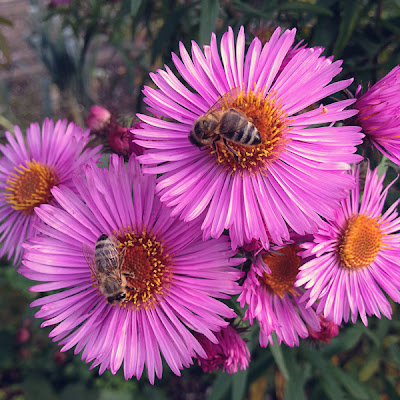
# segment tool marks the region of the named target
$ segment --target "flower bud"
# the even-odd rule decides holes
[[[106,109],[97,105],[91,107],[88,117],[87,116],[86,123],[89,128],[94,131],[102,131],[110,124],[112,116],[110,112]]]

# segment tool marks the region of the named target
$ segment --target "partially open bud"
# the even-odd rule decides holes
[[[339,334],[339,326],[332,321],[328,321],[321,313],[319,316],[321,329],[320,331],[316,331],[308,326],[309,336],[311,340],[313,339],[317,342],[330,343],[331,339]]]
[[[87,126],[92,130],[96,132],[102,131],[107,128],[111,121],[112,116],[110,112],[106,109],[97,105],[91,107],[88,117],[87,116],[86,122]]]
[[[221,367],[223,372],[227,371],[230,374],[237,373],[239,368],[244,371],[247,367],[250,359],[250,353],[247,345],[238,332],[231,326],[229,325],[218,332],[214,334],[218,340],[217,344],[212,342],[203,335],[197,334],[195,335],[201,345],[207,354],[207,358],[198,357],[198,363],[202,368],[204,372],[210,372],[217,370]]]

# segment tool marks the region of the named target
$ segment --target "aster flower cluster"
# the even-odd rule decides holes
[[[84,149],[90,140],[89,132],[65,121],[32,124],[24,136],[19,128],[5,134],[9,143],[1,147],[0,174],[2,189],[1,255],[8,254],[21,274],[38,283],[31,287],[32,292],[52,292],[36,299],[32,304],[44,326],[53,326],[49,336],[61,345],[61,351],[72,349],[101,373],[108,369],[114,374],[122,367],[126,379],[141,377],[145,369],[150,382],[162,377],[163,361],[176,374],[196,361],[206,373],[219,369],[231,374],[248,367],[251,358],[246,333],[255,325],[259,330],[259,343],[262,348],[274,343],[299,346],[301,338],[328,344],[345,322],[355,323],[359,317],[366,326],[370,315],[391,318],[392,309],[388,298],[400,303],[400,221],[396,210],[399,200],[385,208],[386,198],[392,184],[385,185],[385,175],[367,165],[365,174],[360,173],[363,160],[357,146],[373,144],[394,163],[398,163],[398,105],[393,95],[399,88],[399,66],[362,95],[360,87],[353,98],[333,101],[328,97],[347,88],[353,80],[333,81],[341,71],[341,62],[322,55],[324,48],[295,44],[295,30],[276,29],[265,43],[256,37],[246,50],[243,26],[236,37],[230,28],[218,43],[215,35],[203,50],[193,41],[190,55],[184,45],[171,57],[179,77],[167,66],[150,75],[155,86],[143,88],[149,115],[137,114],[140,121],[131,128],[121,127],[109,111],[99,106],[93,107],[86,123],[116,153],[107,158],[108,166],[99,165],[100,147]]]

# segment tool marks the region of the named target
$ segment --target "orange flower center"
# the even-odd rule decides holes
[[[296,294],[294,287],[295,280],[301,265],[301,258],[297,254],[300,250],[297,245],[288,245],[276,252],[278,253],[266,253],[261,256],[265,264],[270,268],[271,272],[270,274],[264,273],[260,280],[261,284],[265,287],[272,293],[276,294],[282,298],[288,293]]]
[[[165,294],[168,287],[171,276],[170,269],[170,256],[165,254],[163,242],[157,240],[155,236],[150,235],[145,232],[139,235],[128,230],[121,231],[117,237],[120,244],[121,251],[124,255],[121,270],[127,281],[127,296],[121,304],[122,306],[130,304],[138,309],[142,307],[150,308],[156,304],[159,298]]]
[[[28,162],[27,163],[28,167],[23,166],[15,167],[15,172],[12,172],[8,178],[6,188],[5,199],[15,210],[19,210],[28,215],[33,213],[35,207],[48,203],[52,200],[52,195],[50,191],[52,187],[58,184],[58,178],[53,168],[49,166],[41,164],[33,160]]]
[[[261,143],[257,145],[244,145],[238,141],[226,140],[228,144],[234,152],[227,147],[222,139],[216,142],[217,151],[212,150],[211,154],[216,154],[218,163],[225,165],[229,169],[235,171],[247,170],[251,172],[255,170],[266,170],[273,161],[278,159],[288,140],[287,136],[289,121],[287,115],[283,109],[281,104],[274,93],[269,93],[265,98],[260,91],[250,91],[245,93],[243,90],[234,100],[230,99],[229,91],[220,101],[223,111],[232,108],[238,110],[246,116],[249,122],[253,124],[258,131],[261,137]]]
[[[351,217],[347,222],[347,226],[342,235],[339,247],[339,255],[343,265],[350,269],[358,269],[367,266],[372,263],[381,248],[383,241],[383,236],[378,222],[374,219],[361,214]]]

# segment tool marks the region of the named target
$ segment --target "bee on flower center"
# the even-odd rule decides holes
[[[189,135],[189,139],[191,143],[199,147],[210,146],[217,152],[216,142],[222,140],[227,149],[232,153],[236,161],[238,161],[238,154],[228,142],[228,140],[236,144],[247,146],[258,146],[262,141],[260,133],[248,116],[236,109],[231,107],[223,109],[224,103],[228,103],[230,98],[234,98],[237,87],[226,94],[213,105],[208,112],[196,120]]]
[[[102,234],[97,240],[94,251],[90,246],[83,246],[83,252],[86,260],[93,274],[97,281],[98,286],[101,292],[106,298],[108,302],[113,305],[120,303],[126,298],[129,290],[136,291],[136,289],[128,286],[127,281],[127,277],[135,278],[133,274],[122,271],[126,249],[120,250],[118,244],[118,240],[113,236]]]

